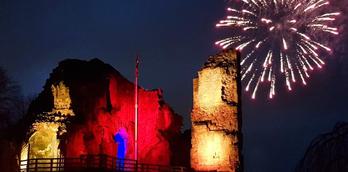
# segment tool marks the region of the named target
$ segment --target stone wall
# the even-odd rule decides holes
[[[22,160],[29,158],[31,159],[38,158],[61,158],[59,145],[60,143],[59,136],[65,134],[66,130],[66,125],[60,121],[64,120],[70,116],[74,116],[71,106],[71,100],[69,92],[69,88],[62,82],[58,82],[60,83],[51,86],[51,90],[53,99],[53,108],[51,112],[44,112],[44,114],[39,114],[41,119],[36,119],[34,123],[31,124],[31,128],[29,132],[30,136],[26,143],[22,144],[22,148],[20,158]],[[21,164],[22,167],[26,165]],[[26,163],[25,161],[21,163]]]
[[[192,130],[191,167],[196,170],[203,171],[209,171],[213,170],[222,171],[237,171],[241,170],[241,128],[240,93],[238,55],[237,51],[227,50],[209,58],[202,68],[198,73],[198,77],[193,80],[193,109],[191,114],[192,122]]]
[[[120,73],[110,66],[96,59],[90,61],[74,60],[66,60],[60,63],[58,67],[54,69],[46,83],[42,92],[29,108],[28,116],[37,122],[38,114],[44,114],[48,116],[56,114],[60,114],[67,117],[67,124],[64,123],[64,132],[58,135],[60,151],[64,157],[80,157],[80,155],[93,154],[105,154],[111,156],[116,156],[120,145],[115,141],[114,137],[118,132],[123,131],[122,136],[126,144],[125,157],[121,158],[134,159],[134,84],[123,77]],[[169,105],[165,103],[160,89],[152,90],[145,90],[139,86],[139,98],[138,149],[139,153],[138,157],[140,162],[145,163],[169,165],[171,155],[170,144],[169,142],[171,138],[169,133],[174,133],[179,134],[181,129],[182,121],[181,117],[172,110]],[[33,132],[29,132],[29,139]],[[32,131],[37,129],[33,126]],[[33,123],[29,123],[32,127]]]

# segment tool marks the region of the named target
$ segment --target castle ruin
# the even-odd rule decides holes
[[[241,89],[239,77],[239,53],[233,50],[226,50],[214,56],[211,56],[198,73],[197,77],[193,79],[193,109],[191,113],[192,128],[191,153],[191,167],[197,171],[230,171],[234,172],[242,170],[241,155],[242,140],[241,133],[241,110],[240,89]]]

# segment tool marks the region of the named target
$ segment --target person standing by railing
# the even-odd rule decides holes
[[[114,136],[114,140],[117,144],[117,158],[116,162],[118,167],[118,170],[123,171],[124,169],[124,161],[126,154],[127,137],[127,133],[125,129],[123,128],[121,128]]]

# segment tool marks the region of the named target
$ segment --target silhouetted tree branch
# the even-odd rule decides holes
[[[9,77],[4,69],[0,67],[0,163],[1,171],[7,172],[8,171],[17,171],[18,168],[17,163],[16,155],[18,155],[20,150],[21,145],[16,142],[18,135],[18,125],[15,123],[22,117],[26,114],[27,109],[30,102],[32,98],[26,98],[22,95],[20,91],[20,87]]]
[[[19,86],[11,80],[4,69],[0,67],[0,129],[3,129],[10,125],[16,118],[17,120],[19,114],[15,111],[19,111],[18,106],[22,96],[21,97]]]

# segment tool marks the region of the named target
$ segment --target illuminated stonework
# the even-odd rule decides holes
[[[38,123],[33,124],[34,129],[35,131],[32,135],[29,140],[30,148],[29,152],[30,158],[58,158],[60,155],[60,151],[58,147],[59,144],[59,140],[57,138],[57,134],[58,128],[60,125],[56,123],[42,122]]]
[[[28,144],[23,144],[21,150],[20,160],[26,160],[28,157]],[[25,169],[27,166],[27,162],[25,161],[21,162],[20,163],[20,169]]]
[[[198,105],[201,109],[202,110],[206,112],[210,112],[214,111],[214,109],[219,107],[219,105],[223,103],[221,99],[222,78],[222,74],[223,70],[219,68],[214,68],[216,69],[207,69],[199,72],[198,75],[200,79],[198,80],[198,84],[199,86],[197,91],[198,97],[197,101]]]
[[[51,126],[44,126],[49,134],[42,132],[37,128],[27,132],[31,134],[34,132],[39,135],[46,135],[46,139],[39,142],[35,134],[29,139],[31,143],[29,151],[29,157],[33,158],[33,149],[34,151],[35,157],[55,155],[56,147],[51,145],[59,144],[53,138],[59,137],[59,142],[60,153],[67,158],[77,158],[83,155],[97,155],[101,154],[114,157],[124,149],[126,159],[133,159],[135,154],[134,146],[135,142],[134,135],[134,84],[126,79],[116,70],[111,66],[97,59],[87,61],[72,59],[61,61],[58,67],[53,70],[45,85],[43,90],[30,106],[28,114],[30,119],[40,123],[51,121],[52,124],[59,124],[58,133],[55,125]],[[138,132],[138,162],[142,163],[151,164],[169,165],[172,161],[172,147],[174,147],[171,141],[176,139],[180,132],[182,120],[163,99],[163,95],[161,89],[147,90],[139,87],[138,91],[139,95]],[[124,142],[126,146],[121,146],[120,141],[113,137],[124,127],[127,136]],[[68,122],[64,134],[60,135],[62,126],[64,128],[65,122]],[[26,159],[24,152],[22,157]],[[71,118],[68,116],[74,116],[75,112],[75,117]],[[37,153],[39,150],[41,154]]]
[[[53,121],[42,121],[36,122],[32,124],[32,128],[33,134],[29,137],[28,143],[24,144],[22,150],[21,155],[21,159],[27,159],[29,155],[29,159],[38,158],[60,158],[59,140],[57,137],[58,134],[62,134],[62,130],[64,132],[65,126],[66,125],[58,121],[68,115],[73,116],[74,114],[71,108],[71,101],[69,92],[69,88],[65,86],[63,82],[61,82],[56,85],[52,85],[51,89],[54,99],[53,98],[54,107],[51,112],[46,113],[47,116],[59,114],[53,118]],[[25,166],[23,163],[21,166]]]
[[[58,82],[60,83],[57,85],[52,85],[51,88],[54,99],[54,108],[51,113],[60,113],[64,115],[69,115],[73,116],[74,114],[71,108],[71,100],[69,90],[69,88],[65,86],[66,85],[62,82]]]
[[[239,123],[241,119],[239,110],[240,104],[239,96],[238,67],[238,62],[237,53],[232,50],[227,50],[215,56],[210,57],[203,67],[198,73],[198,77],[193,80],[193,87],[194,91],[193,96],[193,109],[191,114],[192,124],[192,137],[191,160],[191,167],[198,171],[239,171],[241,168],[240,156],[241,152],[240,138],[241,139],[240,127]]]
[[[192,151],[198,155],[197,158],[193,159],[196,166],[203,166],[201,167],[196,167],[196,169],[203,170],[212,170],[210,169],[225,171],[229,171],[230,157],[238,158],[238,153],[233,151],[233,143],[235,142],[233,139],[223,132],[211,132],[207,126],[203,125],[198,125],[194,127],[194,131],[192,134],[192,139],[196,141],[197,146],[194,146]]]

